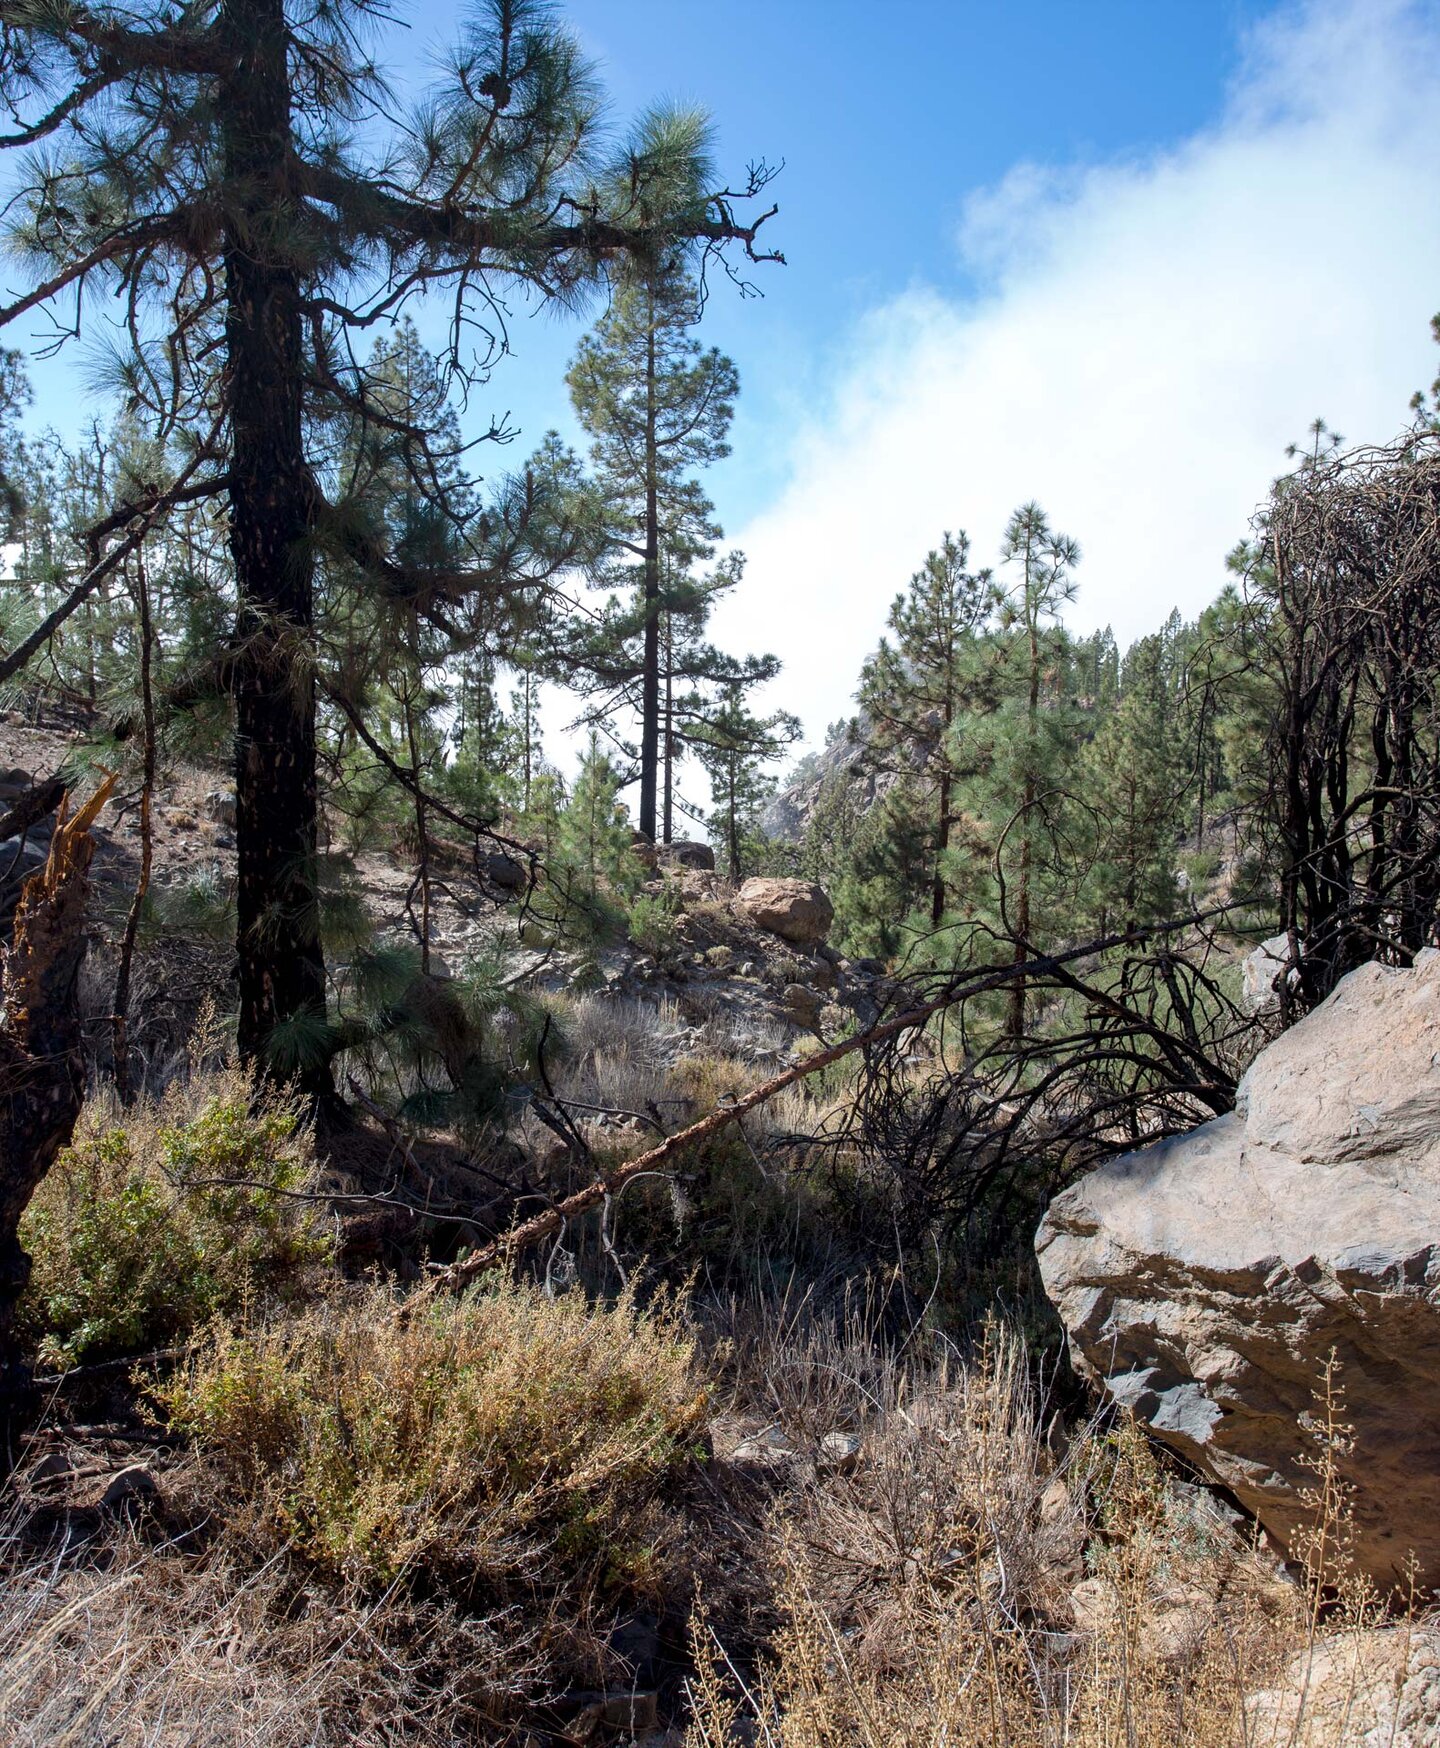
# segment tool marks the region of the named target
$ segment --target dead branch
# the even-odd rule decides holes
[[[0,1399],[10,1394],[16,1382],[11,1344],[14,1306],[28,1279],[31,1262],[18,1241],[18,1223],[35,1190],[72,1131],[84,1096],[84,1072],[76,984],[85,949],[85,911],[93,843],[91,828],[114,787],[111,775],[72,816],[62,800],[45,866],[25,883],[16,912],[11,943],[0,963],[0,1231]]]
[[[436,1275],[429,1288],[458,1290],[501,1262],[562,1229],[570,1220],[605,1202],[635,1177],[669,1165],[687,1149],[717,1133],[787,1089],[856,1052],[866,1051],[907,1031],[923,1027],[931,1018],[958,1002],[1010,984],[1016,979],[1051,976],[1061,967],[1124,946],[1135,945],[1187,929],[1236,907],[1223,906],[1194,917],[1117,934],[1059,952],[1015,963],[977,968],[951,981],[939,995],[796,1064],[762,1084],[515,1227],[511,1232]]]

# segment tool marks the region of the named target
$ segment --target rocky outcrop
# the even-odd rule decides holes
[[[1440,1739],[1440,1631],[1432,1624],[1416,1623],[1354,1631],[1319,1640],[1290,1663],[1277,1687],[1251,1695],[1246,1702],[1246,1742],[1283,1745],[1287,1748],[1433,1748]]]
[[[755,925],[796,945],[815,945],[825,940],[834,918],[833,905],[824,890],[813,882],[790,878],[753,878],[744,882],[737,895],[736,905]]]
[[[1042,1277],[1067,1329],[1073,1357],[1167,1442],[1236,1495],[1282,1543],[1293,1548],[1312,1517],[1302,1492],[1313,1480],[1315,1391],[1333,1349],[1354,1441],[1339,1462],[1355,1493],[1355,1551],[1360,1567],[1382,1582],[1399,1581],[1412,1548],[1426,1584],[1440,1584],[1440,954],[1425,953],[1412,971],[1368,965],[1346,977],[1327,1001],[1263,1052],[1241,1083],[1236,1113],[1104,1166],[1055,1199],[1036,1239]]]

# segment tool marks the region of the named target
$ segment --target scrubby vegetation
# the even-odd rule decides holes
[[[23,1216],[21,1235],[34,1263],[25,1310],[44,1361],[62,1367],[107,1360],[184,1341],[219,1315],[261,1314],[268,1302],[306,1296],[334,1255],[332,1224],[319,1196],[305,1119],[294,1101],[258,1087],[253,1074],[233,1067],[175,1081],[163,1096],[123,1109],[103,1094],[87,1104],[71,1144],[63,1150]]]
[[[0,309],[3,327],[36,310],[92,339],[94,287],[117,294],[116,393],[81,441],[40,428],[19,355],[0,350],[0,1410],[0,1739],[37,1744],[647,1744],[649,1748],[1298,1748],[1378,1742],[1426,1601],[1372,1592],[1350,1562],[1334,1369],[1316,1414],[1314,1530],[1280,1549],[1074,1375],[1032,1251],[1037,1218],[1082,1173],[1231,1111],[1256,1052],[1366,959],[1404,967],[1436,941],[1440,884],[1440,414],[1431,395],[1391,446],[1343,451],[1318,424],[1233,554],[1220,598],[1131,645],[1071,629],[1083,552],[1034,502],[1015,509],[994,555],[947,531],[895,599],[846,719],[778,786],[799,723],[756,702],[778,663],[710,642],[714,604],[743,584],[704,479],[727,456],[740,376],[699,334],[719,285],[772,262],[764,162],[727,183],[704,115],[664,103],[616,133],[577,40],[536,0],[480,6],[413,113],[391,99],[364,44],[393,22],[362,1],[0,7],[0,68],[17,148],[4,235],[35,283]],[[509,476],[481,477],[469,425],[520,299],[594,317],[564,376],[585,452],[549,433]],[[541,733],[559,694],[584,745]]]

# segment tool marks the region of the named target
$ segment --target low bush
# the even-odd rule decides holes
[[[309,1137],[297,1107],[274,1092],[261,1092],[250,1075],[231,1066],[197,1073],[157,1101],[146,1099],[125,1110],[103,1098],[88,1101],[72,1141],[43,1181],[21,1223],[21,1240],[34,1262],[22,1313],[45,1363],[68,1366],[136,1353],[184,1339],[215,1316],[270,1299],[292,1300],[309,1292],[333,1251],[332,1237],[320,1207],[303,1196],[313,1174]]]
[[[631,901],[627,921],[628,936],[635,946],[661,960],[674,951],[678,938],[677,929],[680,907],[680,894],[677,885],[668,882],[658,893],[642,891]]]
[[[163,1398],[173,1424],[216,1456],[255,1527],[341,1577],[376,1585],[420,1569],[458,1593],[540,1568],[551,1555],[588,1587],[646,1589],[658,1558],[651,1505],[663,1481],[693,1453],[705,1422],[707,1397],[696,1368],[693,1339],[664,1302],[642,1312],[630,1295],[605,1308],[577,1294],[551,1298],[528,1286],[499,1286],[416,1305],[374,1288],[347,1294],[250,1334],[222,1330],[166,1387]]]

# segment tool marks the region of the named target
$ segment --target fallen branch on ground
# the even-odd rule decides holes
[[[603,1203],[635,1177],[667,1165],[692,1145],[706,1139],[787,1089],[852,1054],[920,1026],[954,1003],[1003,986],[1018,978],[1037,978],[1099,953],[1176,933],[1240,907],[1231,903],[1176,921],[1116,934],[1063,951],[1018,963],[983,967],[957,978],[939,995],[796,1064],[515,1227],[512,1231],[434,1276],[428,1290],[462,1288],[507,1258],[560,1231],[569,1220]]]

